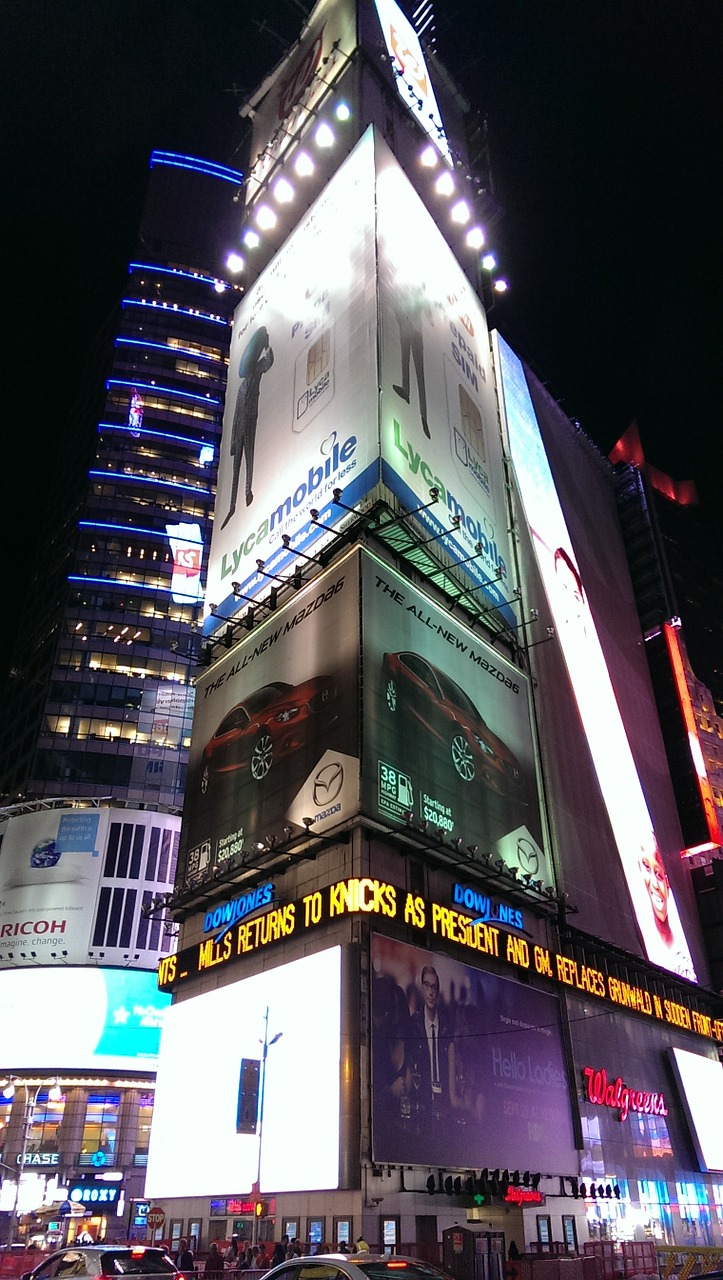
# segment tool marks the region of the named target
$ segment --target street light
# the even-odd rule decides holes
[[[261,1170],[262,1148],[266,1063],[268,1048],[279,1040],[283,1033],[279,1032],[269,1040],[268,1035],[269,1007],[265,1010],[264,1027],[264,1038],[262,1044],[262,1057],[258,1121],[258,1153],[257,1176],[255,1187],[254,1222],[253,1221],[252,1244],[258,1244],[259,1226],[259,1215],[258,1208],[261,1191]]]
[[[28,1081],[11,1079],[2,1089],[2,1097],[8,1100],[14,1098],[17,1084],[22,1084],[25,1094],[21,1153],[18,1166],[13,1208],[10,1220],[7,1244],[8,1249],[14,1244],[21,1180],[25,1165],[29,1138],[40,1093],[47,1085],[51,1086],[48,1092],[48,1101],[58,1103],[63,1098],[58,1079],[41,1081],[32,1093]]]

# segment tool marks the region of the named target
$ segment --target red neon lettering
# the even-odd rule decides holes
[[[587,1085],[587,1097],[591,1103],[618,1110],[620,1122],[626,1121],[630,1111],[667,1116],[668,1112],[663,1095],[627,1087],[620,1075],[613,1081],[609,1081],[606,1070],[584,1067],[583,1072]]]

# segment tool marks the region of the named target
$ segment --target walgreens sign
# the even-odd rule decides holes
[[[663,1116],[668,1116],[668,1111],[663,1094],[628,1087],[619,1076],[611,1080],[604,1068],[597,1069],[588,1066],[583,1069],[588,1101],[596,1105],[602,1105],[618,1110],[620,1122],[625,1121],[630,1111]]]

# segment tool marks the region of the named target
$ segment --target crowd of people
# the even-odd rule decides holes
[[[267,1270],[291,1258],[313,1254],[366,1252],[370,1248],[361,1235],[353,1245],[343,1240],[336,1245],[325,1242],[316,1245],[283,1235],[279,1242],[262,1242],[252,1245],[243,1238],[234,1236],[228,1246],[222,1252],[218,1240],[211,1243],[208,1255],[204,1263],[198,1262],[189,1246],[188,1239],[181,1239],[174,1259],[179,1271],[188,1276],[201,1273],[210,1277],[221,1275],[226,1272],[237,1272]]]

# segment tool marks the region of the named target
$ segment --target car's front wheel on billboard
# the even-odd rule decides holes
[[[391,678],[386,682],[385,693],[385,697],[387,708],[394,713],[398,708],[398,696],[396,682]]]
[[[465,781],[470,782],[475,778],[475,769],[474,758],[469,744],[463,733],[457,733],[452,737],[450,748],[453,765],[459,776]]]
[[[210,770],[208,765],[206,763],[201,772],[199,783],[200,790],[202,795],[206,795],[208,793],[210,786]]]
[[[253,778],[258,781],[266,777],[270,770],[273,762],[273,742],[271,736],[267,733],[263,733],[257,739],[252,750],[250,764],[250,770]]]

